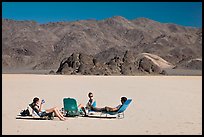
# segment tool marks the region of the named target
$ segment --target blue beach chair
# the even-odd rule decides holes
[[[131,99],[127,99],[129,100],[125,100],[127,101],[122,105],[118,111],[114,112],[101,112],[101,116],[100,114],[101,117],[104,113],[105,114],[107,118],[108,113],[110,115],[117,115],[117,118],[124,118],[124,112],[127,108],[131,102],[133,100]]]

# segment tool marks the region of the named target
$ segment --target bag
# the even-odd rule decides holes
[[[27,110],[22,110],[20,113],[21,116],[30,116],[31,115],[29,109],[25,109]]]

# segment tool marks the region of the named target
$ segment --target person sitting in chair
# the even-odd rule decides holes
[[[125,97],[121,97],[121,104],[120,104],[116,107],[107,107],[106,105],[105,110],[108,112],[117,112],[122,106],[126,101],[128,99]]]
[[[93,94],[94,93],[90,92],[88,94],[89,99],[86,105],[86,107],[85,107],[81,104],[77,107],[80,108],[81,108],[84,113],[84,116],[88,116],[86,110],[90,110],[93,109],[91,108],[96,106],[93,106],[93,104],[95,102],[93,98]]]
[[[90,92],[88,94],[89,99],[86,105],[86,109],[90,109],[89,110],[93,107],[96,107],[92,105],[94,104],[93,103],[96,101],[93,99],[93,94],[94,93]]]
[[[63,121],[66,120],[62,113],[61,113],[57,107],[55,107],[48,109],[44,110],[43,111],[42,106],[44,102],[44,101],[43,99],[40,103],[40,99],[37,97],[36,96],[33,100],[33,101],[30,105],[31,108],[40,116],[42,116],[46,114],[46,113],[50,113],[54,112],[54,113],[59,119]]]
[[[116,112],[120,109],[127,99],[126,97],[121,97],[121,103],[123,104],[120,104],[116,107],[110,107],[106,106],[101,108],[99,108],[91,106],[91,110],[98,112],[103,112],[101,111],[110,112]]]

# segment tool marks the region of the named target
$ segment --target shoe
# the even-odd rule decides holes
[[[84,117],[88,117],[87,113],[85,116],[84,114]]]

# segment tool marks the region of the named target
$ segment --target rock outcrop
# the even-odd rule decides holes
[[[61,74],[70,74],[91,75],[127,75],[148,74],[163,74],[165,68],[166,69],[171,69],[175,67],[175,66],[156,55],[151,54],[147,53],[143,53],[136,55],[130,51],[126,51],[123,57],[116,56],[111,59],[107,62],[101,63],[103,62],[98,62],[97,59],[90,55],[87,55],[83,53],[73,53],[70,57],[64,58],[61,62],[59,67],[56,73]]]
[[[160,57],[159,56],[147,53],[142,53],[137,56],[136,61],[138,65],[138,69],[142,71],[144,71],[150,73],[157,73],[161,74],[164,70],[165,69],[172,69],[176,67],[172,64],[168,62]]]
[[[198,59],[192,59],[190,60],[186,63],[186,67],[185,68],[196,70],[202,70],[202,59],[196,58]]]

